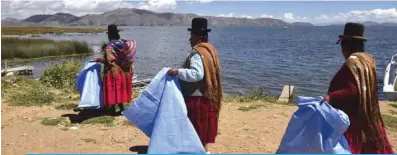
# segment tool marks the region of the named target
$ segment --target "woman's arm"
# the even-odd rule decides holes
[[[349,69],[347,69],[346,77],[343,78],[347,80],[347,82],[346,86],[341,89],[333,91],[328,94],[329,98],[329,103],[335,107],[336,108],[341,108],[346,107],[345,103],[356,102],[359,96],[359,93],[357,84],[353,75]]]
[[[112,45],[108,45],[106,48],[105,52],[106,58],[104,61],[105,61],[107,65],[112,66],[116,59],[112,53],[111,52],[113,51],[113,47]]]
[[[177,75],[179,79],[188,82],[197,82],[203,79],[204,77],[204,69],[201,57],[201,56],[198,52],[194,54],[193,55],[190,60],[190,68],[178,69],[178,73]]]

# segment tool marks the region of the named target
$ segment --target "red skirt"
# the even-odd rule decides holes
[[[205,145],[209,143],[215,143],[215,139],[217,135],[218,127],[217,111],[215,107],[211,105],[209,100],[202,97],[197,96],[193,96],[191,97],[187,97],[185,100],[186,105],[188,113],[188,116],[196,131],[203,145]]]
[[[352,154],[394,154],[394,151],[392,147],[386,146],[383,148],[381,148],[379,149],[372,145],[372,146],[367,144],[357,143],[355,140],[359,135],[358,131],[357,133],[358,127],[358,123],[357,118],[353,117],[350,117],[350,121],[351,123],[344,135],[348,142],[351,150]],[[381,135],[387,138],[387,134],[385,129],[384,127],[380,127],[381,129]],[[388,142],[390,144],[389,139]]]
[[[132,91],[132,73],[125,73],[118,69],[113,76],[111,71],[110,71],[104,76],[103,83],[103,101],[104,107],[108,107],[112,105],[123,103],[127,103],[131,101]]]

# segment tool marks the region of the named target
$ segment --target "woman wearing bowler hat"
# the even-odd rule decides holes
[[[102,46],[104,53],[104,58],[99,58],[95,59],[96,62],[100,62],[104,64],[103,93],[103,99],[104,107],[111,107],[112,111],[116,112],[115,105],[119,105],[120,109],[120,113],[124,110],[123,103],[128,103],[131,101],[132,91],[132,78],[134,70],[133,66],[133,62],[135,58],[135,53],[136,45],[135,41],[131,40],[120,39],[119,31],[116,25],[112,24],[108,26],[108,33],[109,44]]]
[[[344,34],[339,36],[337,44],[340,43],[343,56],[346,60],[340,69],[333,78],[330,84],[328,95],[323,99],[334,107],[343,111],[349,116],[350,126],[344,134],[350,146],[350,148],[353,154],[393,154],[394,152],[388,139],[383,121],[380,112],[380,108],[379,106],[376,67],[374,56],[372,56],[364,50],[364,43],[367,39],[363,35],[364,31],[364,27],[362,24],[354,23],[346,23],[344,30]]]
[[[188,116],[194,127],[206,151],[208,152],[207,143],[214,143],[218,128],[218,119],[221,106],[222,94],[221,81],[221,73],[218,55],[215,48],[208,42],[208,33],[212,30],[207,28],[207,20],[204,18],[194,18],[192,21],[192,28],[187,28],[190,33],[190,39],[189,39],[192,49],[189,55],[180,69],[170,69],[168,74],[172,76],[178,76],[188,112]]]

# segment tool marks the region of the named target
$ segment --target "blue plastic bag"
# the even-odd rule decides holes
[[[172,154],[205,154],[204,148],[196,132],[187,115],[187,111],[183,96],[180,90],[179,82],[177,77],[171,77],[167,75],[168,68],[163,68],[156,76],[142,93],[138,99],[127,109],[122,112],[122,114],[149,137],[150,139],[148,150],[148,154],[157,154],[161,153]]]
[[[102,85],[100,73],[101,73],[101,65],[95,62],[86,62],[86,63],[83,68],[78,75],[76,81],[76,86],[80,94],[80,100],[78,106],[78,108],[96,109],[103,107],[102,100]]]
[[[343,134],[347,129],[350,124],[348,117],[343,111],[334,108],[326,102],[321,102],[322,98],[304,97],[298,97],[297,102],[298,109],[292,116],[277,152],[277,154],[352,154],[351,153],[348,143]]]

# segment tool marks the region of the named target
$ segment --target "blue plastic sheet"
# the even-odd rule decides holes
[[[171,77],[167,75],[168,68],[164,68],[153,78],[151,82],[134,103],[130,105],[130,107],[122,112],[123,115],[151,139],[150,140],[148,150],[148,154],[157,154],[161,153],[172,154],[193,154],[197,153],[201,154],[205,154],[205,151],[197,134],[187,115],[187,111],[183,96],[180,90],[179,82],[177,77]]]
[[[83,68],[78,75],[76,79],[76,86],[80,94],[80,100],[78,106],[78,108],[96,109],[103,107],[102,100],[102,84],[100,75],[101,71],[101,65],[95,62],[86,62]]]
[[[298,97],[297,102],[298,109],[292,116],[276,154],[351,154],[349,146],[343,134],[347,129],[350,124],[348,117],[343,111],[334,108],[326,102],[322,102],[322,97],[315,98],[311,97]]]

